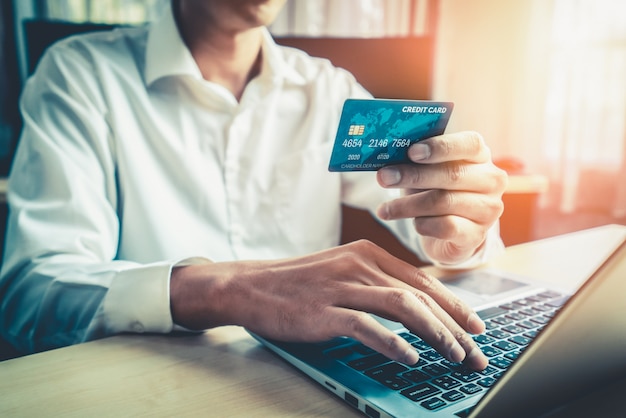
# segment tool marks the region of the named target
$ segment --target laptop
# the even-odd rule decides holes
[[[542,285],[534,280],[487,268],[464,272],[444,281],[448,287],[474,307],[487,325],[486,333],[472,337],[489,359],[489,366],[481,372],[471,371],[461,364],[448,362],[423,341],[400,324],[377,318],[412,344],[420,354],[420,362],[411,367],[392,361],[351,338],[342,337],[321,343],[288,343],[269,340],[253,334],[254,338],[337,396],[370,417],[522,417],[538,416],[619,378],[626,377],[626,239],[613,252],[574,294]]]

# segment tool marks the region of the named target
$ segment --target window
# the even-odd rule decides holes
[[[545,119],[543,156],[550,176],[560,189],[559,206],[564,212],[572,212],[579,208],[608,209],[618,216],[626,216],[626,196],[622,182],[614,180],[623,177],[626,158],[626,3],[619,0],[555,0],[552,24],[548,81],[545,102]]]

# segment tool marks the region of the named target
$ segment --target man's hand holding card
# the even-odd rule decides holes
[[[380,205],[377,216],[385,220],[413,218],[416,231],[423,236],[424,249],[429,256],[443,264],[454,264],[469,259],[483,244],[490,229],[503,212],[502,196],[507,184],[507,174],[492,163],[490,151],[480,134],[473,132],[443,134],[452,110],[452,103],[443,102],[390,100],[351,100],[344,107],[329,167],[330,171],[365,171],[378,170],[377,179],[381,187],[405,189],[405,196]]]

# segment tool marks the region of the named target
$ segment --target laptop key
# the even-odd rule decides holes
[[[535,338],[538,334],[539,330],[532,330],[523,334],[523,336],[530,338],[531,340]]]
[[[339,359],[347,357],[353,354],[354,354],[354,352],[351,348],[347,347],[344,347],[340,348],[327,351],[326,354],[334,358]]]
[[[483,387],[488,388],[492,386],[496,383],[496,379],[495,379],[491,377],[486,377],[482,379],[481,379],[476,382],[477,384]]]
[[[350,361],[346,364],[356,370],[362,371],[390,362],[391,360],[385,356],[381,354],[377,354],[365,357]]]
[[[490,344],[496,341],[495,339],[484,334],[478,334],[480,335],[475,335],[472,337],[476,343],[481,344]]]
[[[501,316],[503,317],[498,317],[491,320],[493,322],[500,325],[507,325],[512,323],[513,321],[513,319],[508,318],[505,316]]]
[[[450,402],[455,402],[462,399],[466,397],[466,395],[456,390],[452,390],[450,391],[445,393],[441,395],[444,399]]]
[[[438,409],[446,405],[447,405],[447,403],[441,399],[436,397],[427,400],[421,403],[420,405],[425,408],[429,410],[433,410]]]
[[[439,364],[431,364],[425,366],[421,368],[421,371],[428,373],[429,375],[437,377],[438,376],[443,375],[451,371],[446,367]]]
[[[528,316],[534,316],[542,313],[540,311],[533,309],[523,309],[518,312],[520,312]]]
[[[463,363],[452,362],[444,359],[445,360],[440,361],[439,364],[444,366],[452,370],[454,370],[459,369],[464,367]]]
[[[484,321],[491,318],[507,313],[507,310],[501,307],[491,307],[477,312],[478,316]]]
[[[484,355],[488,357],[494,357],[499,355],[502,354],[502,351],[492,346],[487,345],[480,347],[480,348]]]
[[[503,309],[512,311],[513,310],[517,309],[517,307],[511,303],[506,303],[499,306],[499,307]]]
[[[569,296],[565,296],[546,302],[545,304],[554,308],[559,308],[565,304],[569,298]]]
[[[418,362],[410,367],[415,368],[416,368],[424,366],[431,363],[421,357],[419,357]]]
[[[550,298],[543,297],[539,295],[531,295],[533,296],[529,296],[525,299],[527,299],[534,302],[543,302]]]
[[[484,370],[477,372],[478,373],[485,376],[490,375],[499,371],[495,368],[491,366],[487,366]]]
[[[502,357],[496,357],[498,358],[493,358],[489,360],[489,363],[494,366],[500,369],[506,369],[511,365],[512,361]]]
[[[513,337],[508,340],[520,346],[525,346],[529,344],[531,341],[531,339],[523,336],[521,335],[517,335]]]
[[[365,372],[366,375],[373,378],[377,380],[380,378],[388,376],[394,376],[409,370],[409,368],[399,363],[394,362],[370,369]]]
[[[530,319],[533,322],[543,325],[547,324],[550,320],[551,318],[543,316],[537,316],[539,317],[534,317]]]
[[[416,341],[420,339],[416,336],[407,332],[404,332],[399,334],[399,336],[400,336],[408,342],[411,343]]]
[[[553,311],[554,309],[554,307],[549,306],[546,304],[542,305],[537,305],[532,308],[545,313],[546,312]]]
[[[433,348],[425,342],[421,340],[419,340],[412,343],[411,344],[413,347],[420,351],[423,351],[430,350]]]
[[[518,334],[524,332],[524,328],[514,325],[509,325],[507,326],[502,328],[502,330],[508,332],[512,334]]]
[[[518,326],[527,329],[533,329],[538,327],[539,325],[528,320],[524,320],[517,323],[515,324]]]
[[[503,339],[508,338],[512,335],[508,333],[500,330],[493,330],[487,332],[487,335],[497,339]]]
[[[534,301],[526,298],[522,299],[520,299],[513,302],[513,305],[518,308],[522,308],[526,307],[531,306],[535,303]]]
[[[427,351],[420,354],[422,358],[423,358],[432,362],[435,362],[443,359],[443,357],[437,352],[433,350],[429,350],[431,351]]]
[[[508,314],[505,316],[516,321],[523,320],[526,318],[526,315],[517,312],[513,312],[513,313]]]
[[[460,390],[465,393],[469,395],[472,395],[477,393],[483,390],[483,387],[478,385],[475,383],[470,383],[461,387]]]
[[[515,344],[511,343],[507,341],[499,341],[495,343],[494,342],[493,346],[503,351],[510,351],[515,350],[519,347]]]
[[[411,400],[416,402],[425,399],[434,395],[442,392],[441,390],[427,383],[423,383],[403,390],[400,393]]]
[[[451,376],[460,381],[466,383],[479,379],[481,376],[477,372],[467,369],[459,369],[452,372]]]
[[[497,324],[491,321],[486,321],[485,323],[485,327],[487,331],[499,328],[499,324]]]
[[[457,380],[449,376],[442,376],[434,379],[430,382],[437,386],[445,390],[447,390],[455,388],[461,385],[461,383]]]
[[[399,390],[404,389],[414,384],[398,376],[382,376],[379,378],[374,379],[382,384],[393,390]]]
[[[402,377],[411,381],[415,383],[420,383],[428,380],[431,379],[431,376],[418,370],[411,370],[401,375],[403,376]]]

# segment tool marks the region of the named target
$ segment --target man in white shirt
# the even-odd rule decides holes
[[[21,352],[34,352],[124,332],[170,332],[178,327],[197,330],[234,323],[271,338],[316,342],[340,335],[352,336],[391,358],[411,364],[417,362],[417,353],[407,342],[384,329],[367,312],[403,322],[453,362],[464,360],[472,367],[482,369],[488,362],[467,333],[480,333],[485,326],[474,313],[433,278],[366,241],[338,247],[341,203],[371,210],[423,259],[443,266],[460,267],[478,264],[503,248],[496,226],[507,176],[492,164],[489,151],[478,133],[457,133],[429,139],[408,150],[414,164],[385,168],[376,173],[329,173],[326,168],[341,106],[347,97],[370,97],[350,74],[294,49],[276,46],[265,28],[277,14],[285,0],[174,0],[162,19],[148,28],[130,28],[66,39],[49,50],[24,89],[21,108],[25,124],[11,174],[9,190],[10,216],[0,288],[0,332]]]

